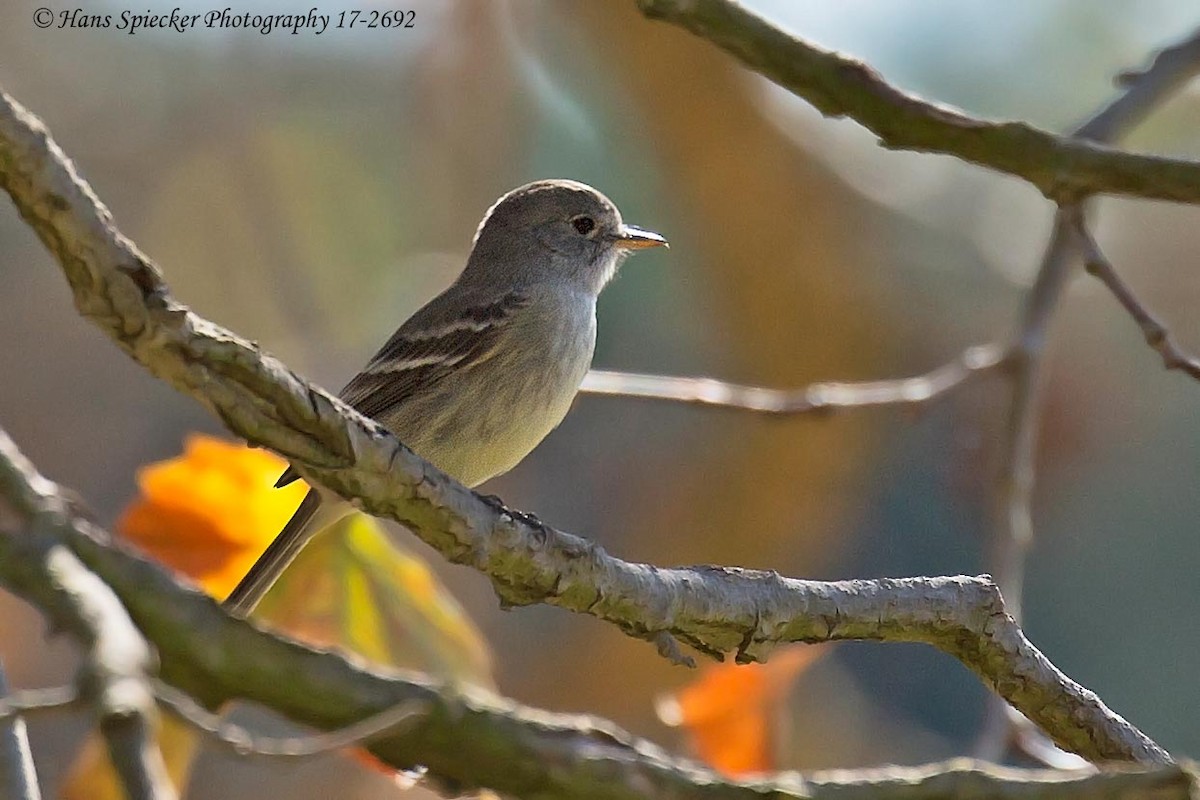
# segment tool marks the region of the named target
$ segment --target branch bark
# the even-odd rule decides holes
[[[336,653],[315,650],[227,616],[212,598],[180,585],[159,566],[133,555],[89,523],[72,513],[63,524],[37,527],[24,537],[0,536],[0,580],[56,619],[57,605],[53,592],[26,592],[27,578],[41,569],[40,553],[51,550],[74,554],[107,583],[160,654],[162,678],[210,708],[238,698],[258,702],[297,721],[341,734],[270,745],[280,753],[314,752],[369,735],[369,750],[396,769],[423,767],[442,790],[455,793],[486,787],[518,798],[577,800],[644,800],[657,797],[755,799],[764,798],[914,798],[919,797],[1112,798],[1185,800],[1197,784],[1191,767],[1168,764],[1127,772],[1118,769],[1087,776],[1069,772],[1011,770],[964,760],[923,767],[800,775],[788,772],[761,781],[730,781],[599,719],[530,709],[475,688],[448,688],[411,673],[379,674]],[[814,591],[854,591],[859,605],[873,610],[903,605],[902,596],[921,581],[852,583],[842,587],[813,584]],[[48,496],[65,499],[50,483],[29,468],[10,444],[0,449],[0,488],[6,497],[22,491],[22,480]],[[956,614],[958,586],[998,599],[981,580],[941,579],[942,598],[926,612],[931,632],[954,628],[946,619]],[[873,622],[856,617],[852,611],[819,622],[828,631],[819,638],[838,638],[837,625],[847,634],[864,634],[874,626],[882,637],[901,634],[888,630],[902,613]],[[1015,632],[1007,617],[981,613],[1000,639]],[[208,721],[197,725],[200,732],[229,742],[229,732]],[[192,722],[196,717],[177,696],[166,698]],[[53,692],[55,703],[71,700],[69,693]],[[50,705],[44,697],[29,706]],[[1104,741],[1104,731],[1094,731],[1097,741]]]
[[[940,104],[928,102],[891,86],[873,69],[859,61],[819,47],[781,30],[733,0],[638,0],[646,17],[670,22],[717,45],[754,70],[813,105],[826,116],[851,118],[877,135],[883,147],[951,155],[972,163],[1023,178],[1059,204],[1074,202],[1092,194],[1105,193],[1194,203],[1200,201],[1200,163],[1125,152],[1079,138],[1061,137],[1023,122],[983,120]]]

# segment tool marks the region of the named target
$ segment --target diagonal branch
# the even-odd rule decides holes
[[[1101,280],[1128,314],[1139,326],[1148,345],[1160,355],[1166,369],[1181,371],[1200,381],[1200,361],[1180,347],[1169,330],[1137,297],[1099,247],[1087,226],[1083,214],[1077,212],[1070,220],[1083,255],[1087,272]]]
[[[80,308],[147,369],[211,407],[235,433],[279,451],[321,483],[360,502],[365,511],[398,520],[453,562],[470,565],[489,577],[503,604],[546,603],[611,622],[630,635],[657,641],[664,631],[711,655],[735,650],[740,660],[763,659],[776,642],[863,639],[927,642],[962,660],[989,685],[1048,732],[1061,746],[1093,760],[1167,761],[1170,756],[1087,691],[1068,679],[1031,645],[1005,611],[997,588],[986,578],[945,578],[822,583],[787,579],[773,573],[718,567],[666,569],[619,560],[590,541],[556,530],[478,496],[415,455],[391,435],[235,335],[194,315],[171,297],[157,268],[114,228],[112,220],[37,119],[0,92],[0,182],[65,270]],[[137,585],[121,587],[119,574],[106,568],[106,551],[76,536],[80,556],[115,588],[138,623],[147,628],[143,614],[155,614]]]
[[[891,86],[875,71],[860,61],[826,50],[782,30],[733,0],[638,0],[646,17],[668,21],[712,42],[769,79],[815,106],[825,116],[850,117],[877,135],[883,147],[944,154],[1025,179],[1058,203],[1073,202],[1091,194],[1108,193],[1193,203],[1200,202],[1200,163],[1125,152],[1079,138],[1058,136],[1023,122],[982,120],[940,104],[928,102]]]
[[[590,394],[662,400],[739,409],[774,415],[790,415],[868,407],[907,407],[923,405],[939,398],[973,378],[1002,366],[1005,360],[1002,350],[993,344],[967,348],[955,359],[923,375],[903,379],[850,383],[824,382],[790,391],[734,384],[709,378],[676,377],[600,370],[590,370],[579,390]]]

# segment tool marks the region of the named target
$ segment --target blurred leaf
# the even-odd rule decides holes
[[[235,587],[273,537],[283,527],[308,490],[300,480],[280,490],[272,487],[287,464],[270,452],[201,435],[188,436],[182,456],[153,464],[139,470],[137,481],[142,494],[123,513],[115,526],[120,534],[166,565],[197,582],[208,594],[222,599]]]
[[[68,771],[59,795],[64,800],[125,800],[127,796],[122,785],[109,763],[106,745],[99,734],[91,733]],[[199,738],[191,727],[169,715],[162,715],[159,722],[158,739],[170,779],[176,787],[186,786],[199,744]]]
[[[423,561],[391,540],[369,516],[355,513],[312,541],[259,605],[254,618],[312,644],[343,647],[377,663],[422,670],[434,675],[491,687],[490,654],[482,637],[457,602]]]
[[[787,707],[785,701],[795,678],[822,656],[828,649],[809,645],[798,645],[777,650],[769,662],[741,665],[726,663],[710,666],[693,682],[673,694],[658,698],[655,709],[664,724],[681,727],[686,731],[689,747],[694,754],[719,772],[732,777],[778,771],[781,733],[785,728]]]
[[[255,619],[311,644],[345,649],[375,663],[418,670],[440,677],[487,687],[492,687],[490,652],[485,641],[461,607],[422,560],[393,542],[370,517],[355,513],[314,539],[300,554],[255,612]],[[289,518],[309,487],[301,481],[279,490],[272,487],[287,463],[269,452],[200,435],[188,436],[182,456],[144,467],[137,476],[142,495],[124,511],[116,530],[163,563],[193,580],[214,597],[226,597]],[[61,796],[70,800],[122,798],[123,793],[109,763],[102,739],[93,733],[72,766]],[[200,742],[195,731],[171,717],[163,717],[158,739],[175,786],[185,787]],[[353,753],[360,762],[394,775],[364,752]]]

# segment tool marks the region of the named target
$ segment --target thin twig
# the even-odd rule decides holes
[[[29,743],[27,728],[23,719],[9,715],[0,716],[0,798],[7,800],[40,800],[41,793]],[[0,706],[13,696],[8,692],[7,680],[2,666],[0,666]]]
[[[999,367],[1005,361],[1002,349],[992,344],[967,348],[955,359],[923,375],[904,379],[851,383],[822,382],[798,389],[786,390],[740,385],[709,378],[676,377],[601,370],[590,370],[580,388],[585,393],[671,401],[739,409],[775,415],[789,415],[854,408],[889,406],[918,406],[935,400],[972,378]]]
[[[270,757],[299,758],[322,754],[357,745],[362,745],[385,735],[397,735],[429,711],[429,704],[414,700],[405,702],[386,709],[363,720],[333,731],[305,736],[287,737],[270,737],[253,734],[244,727],[226,720],[205,708],[189,695],[162,681],[156,681],[155,688],[157,699],[179,718],[240,755]]]
[[[1180,370],[1195,379],[1200,380],[1200,361],[1180,347],[1169,330],[1137,297],[1130,286],[1120,277],[1115,268],[1099,247],[1087,226],[1082,214],[1077,214],[1071,219],[1087,272],[1102,281],[1127,313],[1139,326],[1148,345],[1160,355],[1166,370]]]
[[[31,713],[69,708],[77,705],[82,702],[78,688],[72,685],[22,690],[0,696],[0,721],[16,716],[23,716]]]

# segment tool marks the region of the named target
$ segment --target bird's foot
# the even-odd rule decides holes
[[[498,512],[511,518],[519,521],[531,527],[542,529],[546,527],[545,523],[541,521],[538,516],[530,512],[521,511],[507,506],[500,497],[493,495],[480,495],[484,502]]]

